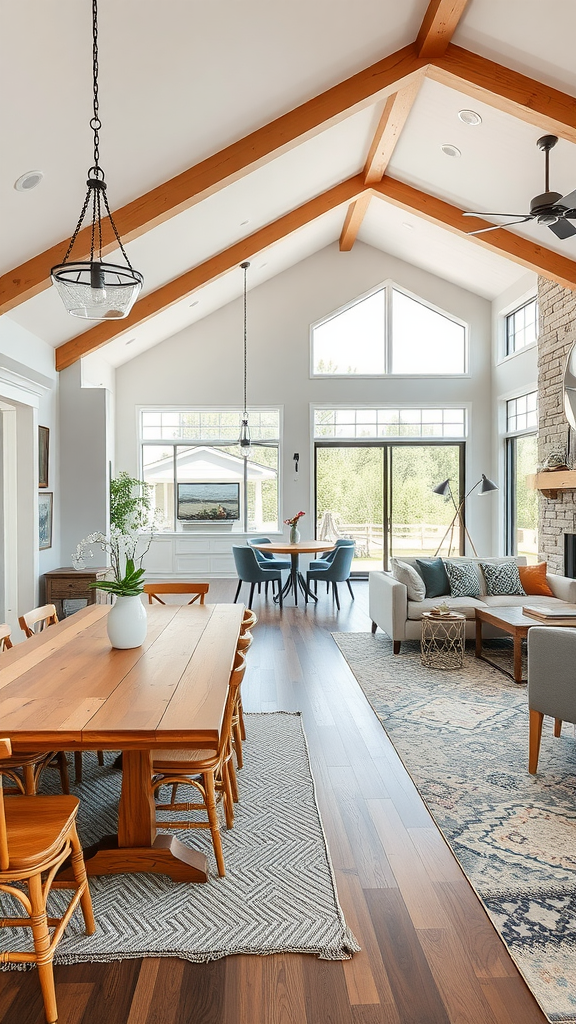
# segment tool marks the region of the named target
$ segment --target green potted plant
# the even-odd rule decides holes
[[[76,569],[83,568],[86,555],[92,558],[91,546],[97,544],[108,554],[110,561],[110,572],[105,579],[96,581],[90,586],[113,595],[115,600],[107,619],[108,634],[113,647],[124,649],[141,646],[145,638],[147,627],[146,610],[140,596],[143,592],[145,571],[141,563],[152,542],[154,530],[154,518],[151,507],[151,487],[123,471],[110,483],[110,529],[108,537],[101,533],[90,534],[79,543],[72,557],[72,563]],[[143,551],[136,557],[136,551],[141,531],[150,532],[149,540]]]

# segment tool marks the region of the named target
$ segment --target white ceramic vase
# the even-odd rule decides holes
[[[140,595],[133,596],[116,596],[115,601],[107,617],[107,632],[112,647],[120,649],[129,649],[141,646],[147,635],[147,616],[145,607],[142,602]]]
[[[291,526],[289,540],[290,544],[296,544],[300,542],[300,532],[295,525]]]

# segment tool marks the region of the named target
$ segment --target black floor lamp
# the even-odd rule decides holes
[[[480,479],[471,487],[457,505],[450,484],[450,477],[433,488],[433,493],[451,497],[455,510],[454,515],[435,553],[436,557],[449,533],[450,537],[448,552],[448,557],[450,557],[454,540],[454,532],[457,521],[469,542],[475,556],[478,557],[476,549],[465,523],[464,516],[465,503],[470,494],[480,485],[480,495],[499,489],[497,485],[483,473]]]

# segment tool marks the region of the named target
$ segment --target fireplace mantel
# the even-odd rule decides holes
[[[527,476],[526,480],[528,487],[545,492],[556,492],[559,490],[565,490],[576,489],[576,471],[572,470],[558,470],[554,471],[549,471]],[[547,497],[556,497],[556,493],[548,493]]]

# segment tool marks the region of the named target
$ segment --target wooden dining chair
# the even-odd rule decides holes
[[[210,829],[216,861],[220,877],[226,876],[216,804],[217,797],[222,799],[227,827],[232,828],[234,820],[234,792],[237,786],[232,758],[232,744],[231,727],[236,698],[245,670],[245,658],[241,652],[237,652],[230,678],[218,746],[214,749],[157,750],[153,752],[153,789],[155,794],[164,785],[172,785],[172,795],[169,803],[156,803],[156,811],[189,812],[204,812],[208,820],[189,819],[185,820],[156,820],[158,829]],[[195,802],[176,802],[177,790],[180,785],[191,785],[201,798]]]
[[[55,606],[51,603],[36,608],[20,616],[19,621],[20,627],[24,631],[26,638],[30,638],[38,634],[48,627],[59,622]],[[65,753],[59,751],[56,756],[56,763],[60,771],[64,793],[69,794],[69,783],[67,763]],[[75,779],[76,783],[82,783],[82,751],[74,751],[74,759]],[[103,766],[104,760],[102,751],[97,751],[98,763]]]
[[[17,754],[13,754],[9,757],[0,759],[0,772],[12,781],[13,787],[5,788],[5,794],[14,793],[26,795],[35,795],[41,771],[55,758],[54,752],[23,751]],[[0,624],[0,653],[13,648],[10,625],[6,624]],[[69,793],[69,781],[65,757],[63,753],[57,764],[60,771],[62,788],[64,793]]]
[[[232,742],[238,768],[243,768],[243,756],[242,743],[246,738],[246,734],[243,711],[241,689],[239,686],[232,722]],[[258,621],[257,615],[250,609],[245,609],[241,626],[237,649],[245,654],[253,642],[253,636],[251,630]]]
[[[36,963],[43,997],[46,1022],[53,1024],[58,1018],[53,971],[53,959],[56,946],[76,907],[80,903],[87,935],[95,933],[95,924],[83,855],[75,825],[79,802],[77,798],[69,795],[43,797],[9,796],[5,798],[0,785],[0,891],[9,895],[23,907],[23,917],[1,917],[0,927],[31,927],[34,951],[2,951],[1,960],[8,963]],[[74,889],[71,901],[61,918],[47,917],[47,900],[50,889]],[[74,881],[55,881],[56,871],[70,857]],[[11,757],[10,739],[0,739],[0,759]]]
[[[13,646],[11,639],[11,627],[5,623],[0,625],[0,652],[7,650],[12,648]]]
[[[25,634],[26,638],[30,638],[39,633],[49,626],[58,623],[58,618],[54,604],[46,604],[46,605],[35,608],[19,617],[19,625]]]
[[[209,582],[191,582],[169,581],[167,582],[154,582],[144,585],[144,592],[148,594],[148,603],[152,604],[154,600],[161,604],[167,604],[159,595],[174,594],[194,595],[188,603],[190,605],[199,600],[199,604],[204,604],[206,595],[209,589]]]

